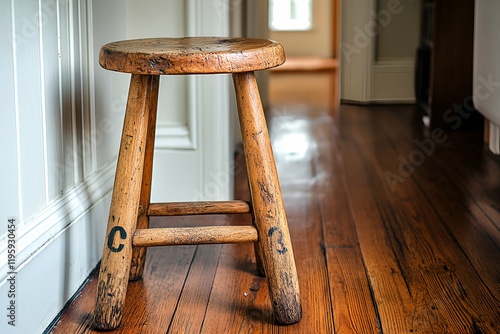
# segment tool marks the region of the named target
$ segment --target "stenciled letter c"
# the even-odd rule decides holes
[[[124,248],[124,244],[120,243],[118,247],[114,247],[113,244],[114,238],[116,233],[119,232],[120,236],[120,239],[124,240],[125,238],[126,240],[127,235],[126,231],[120,226],[114,226],[111,230],[108,236],[108,239],[107,244],[109,249],[113,252],[119,252]]]

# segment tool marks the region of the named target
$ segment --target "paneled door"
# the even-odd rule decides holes
[[[171,201],[229,199],[232,187],[232,173],[230,161],[232,157],[232,149],[230,141],[229,103],[231,84],[229,75],[204,76],[162,76],[160,86],[153,178],[152,201]],[[225,6],[215,6],[213,1],[189,0],[184,1],[168,0],[128,0],[126,17],[127,39],[154,37],[212,36],[229,36],[229,11]],[[120,114],[124,111],[127,91],[127,87],[118,92],[113,88],[112,112]],[[117,127],[113,140],[115,144],[99,154],[103,160],[116,154],[121,127]],[[109,41],[101,37],[101,31],[93,31],[94,54],[96,58],[98,48]],[[105,76],[120,76],[129,78],[127,74],[106,73],[95,61],[94,70],[101,78]],[[99,111],[100,106],[96,104],[96,124],[99,124],[100,113],[105,117],[107,111]],[[104,29],[114,23],[107,21],[100,26]],[[102,93],[98,87],[95,94]]]

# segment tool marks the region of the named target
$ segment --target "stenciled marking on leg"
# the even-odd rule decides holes
[[[120,239],[124,240],[127,236],[127,234],[123,227],[119,226],[114,226],[110,231],[108,238],[107,245],[108,247],[111,251],[116,253],[122,251],[124,247],[124,244],[122,243],[119,244],[118,247],[114,247],[113,244],[114,239],[117,232],[120,234]]]
[[[283,243],[283,233],[280,228],[274,226],[270,228],[268,232],[268,236],[271,237],[272,237],[276,232],[278,236],[277,239],[277,243],[278,247],[276,247],[276,251],[277,250],[279,254],[285,254],[288,250]]]

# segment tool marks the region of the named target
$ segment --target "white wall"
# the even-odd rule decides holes
[[[421,0],[349,0],[342,3],[341,60],[341,98],[345,101],[351,101],[361,103],[414,103],[414,74],[415,56],[418,39]]]
[[[373,70],[372,92],[371,101],[378,102],[413,103],[415,99],[414,93],[415,61],[416,50],[419,44],[420,12],[421,0],[399,0],[398,10],[391,16],[388,24],[381,27],[376,39],[375,60]],[[377,0],[377,13],[390,11],[391,3],[398,3],[394,0]]]
[[[366,38],[365,28],[367,23],[374,18],[370,17],[370,12],[375,10],[375,4],[374,0],[351,0],[342,2],[341,43],[341,63],[340,67],[341,79],[341,97],[343,100],[367,103],[371,101],[371,94],[372,70],[375,51],[373,38]]]
[[[96,61],[100,46],[111,41],[125,39],[139,33],[140,21],[151,28],[164,27],[164,33],[228,35],[228,13],[202,0],[174,1],[157,1],[159,15],[171,15],[170,20],[143,21],[140,16],[146,13],[135,7],[145,1],[98,0],[14,0],[0,2],[0,98],[5,104],[0,116],[2,148],[0,213],[0,307],[5,310],[11,300],[7,297],[9,289],[7,259],[7,218],[16,218],[16,241],[15,282],[16,327],[8,326],[5,316],[0,323],[0,333],[41,333],[82,283],[99,261],[101,254],[129,81],[129,75],[102,70]],[[155,194],[161,194],[162,188],[178,200],[198,198],[210,199],[230,196],[231,182],[230,160],[232,155],[229,139],[229,81],[227,76],[186,79],[185,84],[165,84],[174,90],[169,102],[178,112],[169,113],[165,101],[160,112],[159,130],[166,124],[173,125],[174,132],[167,130],[157,143],[156,178],[162,180],[162,174],[177,180],[172,184],[162,184]],[[196,180],[187,188],[182,186],[188,172],[193,172],[189,180]],[[170,176],[176,163],[175,169],[185,173],[175,176]],[[188,149],[181,143],[186,137],[190,141]],[[180,129],[186,129],[187,133],[174,133]],[[173,30],[169,23],[176,23]]]
[[[400,60],[404,59],[415,60],[416,48],[419,43],[420,15],[421,0],[413,1],[400,0],[402,10],[397,14],[392,16],[389,24],[381,29],[377,37],[376,48],[376,54],[375,56],[377,60],[388,60],[395,59]],[[377,12],[388,8],[390,2],[395,0],[377,0]]]

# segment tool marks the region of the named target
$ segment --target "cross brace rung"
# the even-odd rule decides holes
[[[218,244],[231,243],[239,243],[254,242],[258,240],[258,234],[255,226],[205,226],[201,227],[190,227],[168,228],[157,228],[139,229],[135,231],[133,239],[133,245],[137,247],[163,246],[172,245]]]
[[[237,200],[233,201],[216,201],[194,202],[181,202],[159,203],[150,203],[147,214],[149,216],[167,216],[190,215],[212,214],[245,213],[250,213],[251,211],[250,204],[244,201]]]

